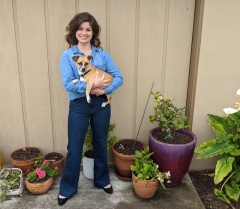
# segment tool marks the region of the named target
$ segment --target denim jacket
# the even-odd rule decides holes
[[[81,81],[80,81],[75,84],[71,83],[75,79],[79,79],[80,76],[79,76],[76,64],[72,59],[73,56],[85,56],[85,54],[80,51],[77,47],[76,45],[75,45],[70,48],[62,52],[60,63],[60,69],[62,80],[64,87],[68,93],[69,99],[72,100],[83,97],[85,96],[86,84],[85,82]],[[123,83],[123,78],[119,70],[110,56],[105,50],[92,46],[92,52],[91,56],[93,57],[91,61],[91,64],[96,67],[112,75],[113,76],[113,80],[109,86],[104,89],[106,95],[112,93],[118,89]]]

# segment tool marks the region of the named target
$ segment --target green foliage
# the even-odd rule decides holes
[[[48,160],[44,160],[44,159],[43,155],[40,155],[40,156],[36,158],[35,165],[35,169],[27,174],[26,178],[28,182],[33,183],[43,182],[56,175],[57,175],[57,168],[53,169],[52,169],[49,167],[50,163]]]
[[[209,120],[207,120],[208,124],[212,128],[216,135],[216,137],[205,142],[201,144],[195,149],[195,153],[199,153],[197,159],[206,158],[210,158],[215,156],[219,157],[215,167],[214,184],[221,184],[222,186],[220,190],[216,189],[214,191],[217,197],[228,204],[232,207],[231,202],[229,198],[233,200],[238,201],[240,193],[239,183],[240,181],[240,147],[239,149],[240,141],[240,110],[224,117],[210,114],[208,114]],[[225,193],[223,189],[223,188],[225,188]]]
[[[92,136],[92,130],[90,124],[89,124],[87,132],[85,136],[84,143],[84,147],[82,157],[84,157],[86,151],[91,150],[93,151]],[[111,136],[111,133],[115,130],[116,126],[116,124],[112,123],[109,124],[108,134],[107,145],[107,149],[110,149],[114,143],[116,143],[118,140],[117,136]]]
[[[4,169],[0,169],[0,202],[2,202],[5,200],[10,199],[9,192],[11,189],[16,188],[20,186],[21,175],[21,171],[17,169],[5,168]]]
[[[131,165],[131,169],[134,173],[137,178],[143,180],[148,180],[155,179],[157,178],[164,189],[166,189],[163,183],[165,178],[166,179],[167,179],[169,183],[170,173],[171,172],[160,172],[158,169],[158,165],[153,162],[150,158],[150,157],[153,153],[152,151],[150,154],[149,149],[149,148],[147,145],[146,149],[141,152],[137,150],[135,152],[136,157],[134,158],[135,162],[135,165]]]
[[[165,100],[160,92],[155,92],[157,93],[150,92],[152,93],[150,94],[154,96],[154,100],[157,104],[154,107],[154,115],[149,116],[149,119],[151,123],[157,122],[159,127],[166,133],[166,138],[173,138],[172,134],[171,136],[171,131],[173,132],[179,129],[185,129],[189,127],[189,121],[185,115],[185,111],[186,107],[180,108],[175,107],[173,103],[172,102],[172,98],[166,98]]]
[[[85,153],[87,150],[93,150],[92,139],[92,130],[90,125],[89,124],[86,135],[85,136],[84,142],[83,157]]]

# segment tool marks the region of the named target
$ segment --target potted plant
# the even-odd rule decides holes
[[[149,148],[147,145],[146,149],[141,152],[140,153],[137,149],[135,152],[136,157],[134,158],[135,162],[135,165],[131,165],[132,175],[132,180],[134,189],[137,195],[142,198],[152,198],[155,194],[160,182],[161,186],[165,189],[166,189],[164,185],[164,178],[168,183],[169,181],[170,176],[171,176],[169,171],[167,172],[160,172],[158,169],[158,165],[153,162],[154,161],[150,159],[150,157],[153,153],[154,152],[149,153]]]
[[[170,171],[171,175],[169,186],[177,185],[181,182],[189,167],[191,162],[195,147],[197,138],[192,132],[185,129],[189,127],[189,121],[185,115],[185,107],[181,108],[177,108],[172,102],[173,98],[164,98],[160,92],[155,93],[151,92],[153,96],[156,103],[154,107],[154,115],[149,116],[150,122],[155,123],[153,122],[158,122],[158,127],[150,130],[149,135],[149,143],[150,151],[154,153],[151,157],[155,163],[159,165],[159,171],[165,172]]]
[[[87,132],[85,136],[83,154],[83,174],[86,178],[90,179],[94,179],[94,152],[92,142],[92,130],[90,125],[89,124]],[[109,125],[108,134],[107,145],[107,149],[109,149],[117,140],[117,136],[111,136],[111,134],[114,130],[116,127],[117,126],[113,123],[110,123]]]
[[[122,139],[113,144],[112,149],[113,157],[115,164],[115,175],[120,179],[126,181],[130,181],[132,180],[132,176],[131,165],[134,165],[134,158],[136,157],[135,152],[136,150],[141,151],[143,151],[145,149],[146,145],[142,142],[138,140],[134,139]]]
[[[2,168],[4,169],[0,169],[0,202],[2,202],[5,200],[10,199],[10,195],[21,195],[23,191],[24,187],[24,183],[22,174],[22,170],[18,168]]]
[[[208,124],[212,128],[216,135],[216,138],[212,138],[204,142],[198,146],[194,151],[199,154],[197,159],[206,158],[210,158],[218,155],[218,159],[216,163],[214,174],[212,175],[214,178],[214,184],[222,186],[217,188],[213,191],[217,197],[228,204],[233,208],[231,201],[239,201],[240,191],[239,185],[240,179],[240,120],[240,104],[235,102],[235,108],[225,108],[223,109],[227,116],[221,116],[210,114],[208,114],[209,120],[207,120]],[[240,88],[237,92],[238,95],[240,95]]]
[[[47,153],[44,157],[44,160],[46,160],[50,162],[49,167],[52,169],[57,169],[58,172],[57,173],[55,177],[60,177],[62,174],[64,170],[65,161],[65,157],[63,153],[57,152],[49,152],[51,153]]]
[[[57,169],[51,169],[49,165],[50,165],[50,162],[44,159],[43,155],[40,155],[40,156],[36,158],[35,165],[35,169],[29,173],[27,175],[25,179],[25,183],[28,190],[33,194],[42,194],[46,192],[50,189],[53,182],[53,178],[57,173]]]
[[[17,168],[20,168],[24,174],[28,172],[33,170],[34,168],[35,161],[38,156],[41,155],[42,151],[39,148],[35,147],[25,147],[18,149],[14,151],[10,154],[10,159],[11,163]]]

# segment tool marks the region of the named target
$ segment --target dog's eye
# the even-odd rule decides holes
[[[85,63],[85,67],[86,66],[90,63]]]
[[[80,65],[82,65],[82,62],[77,63]]]

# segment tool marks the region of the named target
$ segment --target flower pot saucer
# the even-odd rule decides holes
[[[126,181],[130,181],[133,179],[130,177],[123,177],[118,174],[115,168],[114,172],[117,177],[121,180]]]

